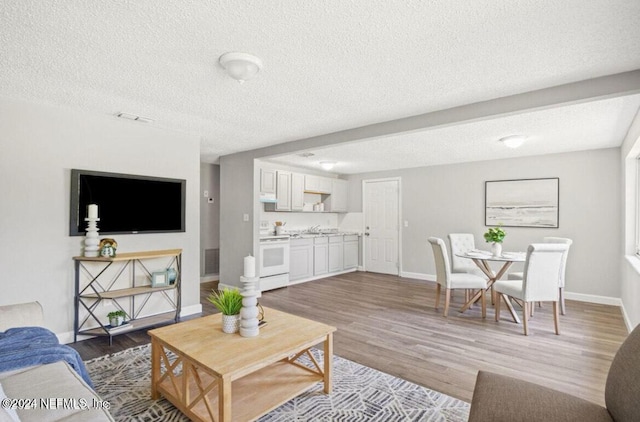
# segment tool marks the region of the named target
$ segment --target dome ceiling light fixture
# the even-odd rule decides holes
[[[254,77],[263,67],[262,61],[257,57],[250,54],[238,52],[228,52],[220,56],[219,61],[220,65],[224,68],[229,76],[237,81],[241,84],[245,81]]]
[[[512,135],[500,139],[500,143],[501,142],[505,145],[510,148],[517,148],[521,146],[525,143],[526,139],[525,136],[521,135]]]
[[[336,163],[337,162],[331,161],[322,161],[321,160],[320,165],[323,169],[328,171],[332,169]]]

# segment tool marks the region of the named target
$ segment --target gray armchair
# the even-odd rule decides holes
[[[478,373],[470,411],[469,422],[586,422],[612,421],[619,422],[636,422],[640,420],[640,324],[629,335],[616,354],[609,371],[605,387],[605,407],[568,394],[535,384],[509,377],[483,371]]]

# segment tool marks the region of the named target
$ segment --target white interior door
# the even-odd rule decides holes
[[[364,240],[365,254],[365,267],[366,271],[388,274],[399,275],[399,180],[394,180],[364,181],[363,187],[365,234]]]

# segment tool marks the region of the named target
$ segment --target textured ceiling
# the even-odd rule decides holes
[[[294,0],[235,0],[164,2],[146,0],[76,1],[30,0],[2,0],[0,8],[0,96],[60,105],[102,114],[129,113],[154,119],[150,125],[200,136],[203,161],[214,162],[218,156],[428,112],[640,68],[640,0],[513,0],[506,2],[491,0],[406,1],[398,0],[332,0],[305,2]],[[517,152],[526,155],[575,149],[581,142],[588,148],[620,145],[622,129],[615,124],[626,121],[638,103],[636,98],[558,110],[559,116],[535,113],[532,117],[554,122],[554,126],[537,125],[525,117],[485,122],[478,127],[482,136],[471,136],[473,124],[423,133],[398,136],[395,142],[402,142],[410,153],[426,157],[424,150],[438,144],[438,156],[459,156],[460,162],[482,156],[467,150],[475,142],[492,139],[503,132],[525,130],[536,140]],[[241,85],[226,76],[216,61],[226,51],[242,51],[260,56],[265,69],[254,79]],[[370,160],[378,159],[363,142],[347,146],[350,155],[366,151]],[[583,129],[596,115],[601,123],[588,132]],[[444,162],[452,157],[424,162]]]
[[[615,147],[620,145],[634,116],[640,106],[640,94],[564,107],[457,125],[439,129],[430,130],[360,142],[355,142],[342,146],[308,150],[315,155],[307,157],[295,154],[267,159],[268,161],[321,171],[319,161],[333,161],[337,163],[331,172],[341,174],[353,174],[396,169],[475,161],[510,158],[514,157]],[[515,134],[523,134],[527,139],[524,145],[517,149],[506,148],[498,139]]]

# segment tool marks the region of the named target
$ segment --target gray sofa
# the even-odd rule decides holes
[[[469,422],[583,422],[587,421],[618,422],[640,422],[640,324],[629,335],[617,352],[610,367],[605,387],[605,407],[562,392],[524,381],[484,371],[478,373],[470,411]]]
[[[70,365],[62,361],[34,366],[0,373],[0,399],[9,398],[8,404],[13,400],[23,400],[16,409],[7,409],[7,400],[3,401],[0,407],[0,422],[11,421],[33,422],[74,421],[113,421],[112,415],[102,406],[95,406],[102,400]],[[23,304],[0,306],[0,333],[10,328],[32,326],[43,326],[43,313],[41,305],[37,302]],[[24,410],[25,404],[32,408]]]

